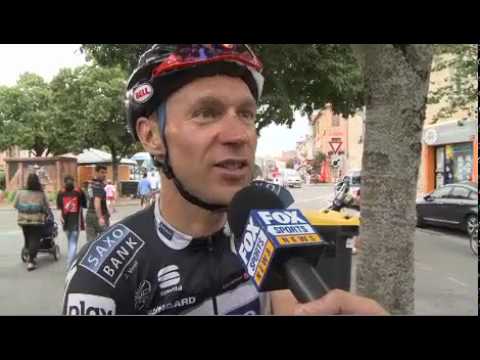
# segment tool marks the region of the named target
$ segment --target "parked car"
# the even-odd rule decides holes
[[[449,184],[440,188],[418,200],[416,205],[417,213],[417,227],[426,224],[463,230],[470,236],[471,236],[478,222],[478,183],[470,182],[462,182],[464,183]]]
[[[334,192],[336,196],[336,192],[340,189],[342,182],[348,182],[349,188],[347,196],[352,197],[352,206],[360,209],[360,198],[361,176],[361,170],[353,170],[349,172],[336,184]]]
[[[303,183],[303,181],[300,175],[296,170],[292,169],[285,169],[282,173],[283,180],[284,186],[301,188]]]

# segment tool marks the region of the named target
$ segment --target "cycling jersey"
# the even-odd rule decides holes
[[[99,315],[103,314],[148,315],[227,315],[268,314],[270,310],[270,300],[268,294],[258,293],[235,253],[232,237],[227,225],[220,231],[208,237],[195,239],[178,231],[164,220],[160,214],[158,206],[154,205],[127,218],[111,227],[95,241],[85,246],[75,260],[67,276],[63,310],[63,314],[72,315]]]

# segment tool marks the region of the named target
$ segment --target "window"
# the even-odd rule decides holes
[[[471,191],[466,188],[462,187],[454,187],[452,193],[450,197],[452,198],[459,199],[468,199],[469,194],[470,192]]]
[[[433,198],[447,198],[452,188],[450,187],[443,187],[441,188],[436,190],[432,195]]]
[[[360,186],[361,184],[361,177],[359,176],[353,176],[351,179],[351,185]]]

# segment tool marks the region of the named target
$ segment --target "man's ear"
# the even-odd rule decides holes
[[[165,154],[165,149],[160,133],[157,123],[153,119],[144,117],[140,117],[136,123],[136,130],[138,137],[144,148],[148,153],[161,157]]]

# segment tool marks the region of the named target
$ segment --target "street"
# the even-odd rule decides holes
[[[415,236],[415,271],[416,275],[415,294],[416,315],[478,315],[478,260],[470,251],[467,237],[459,232],[429,228],[417,229]],[[0,315],[55,315],[60,314],[63,294],[64,280],[66,272],[66,255],[67,251],[65,235],[61,229],[55,242],[60,246],[62,256],[57,263],[50,254],[38,254],[38,269],[29,273],[20,258],[20,252],[23,245],[23,236],[21,230],[16,224],[16,212],[8,207],[0,207]],[[329,205],[332,195],[332,185],[313,185],[291,190],[297,203],[293,206],[304,210],[324,208]],[[139,209],[139,205],[118,206],[118,212],[113,215],[113,223]],[[80,247],[86,243],[84,231],[80,237]],[[355,268],[355,257],[353,258],[352,276],[354,280]],[[58,214],[55,210],[55,214],[58,223]]]

